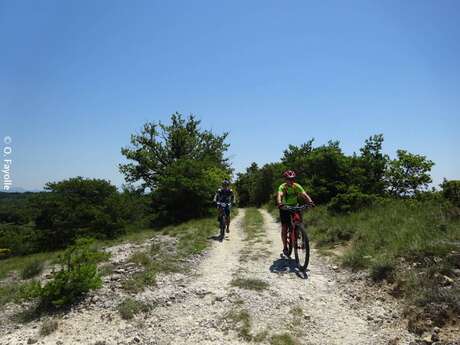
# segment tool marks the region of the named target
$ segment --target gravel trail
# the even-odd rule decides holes
[[[361,280],[351,279],[351,273],[340,271],[326,258],[320,257],[314,249],[311,256],[309,271],[306,277],[298,273],[293,261],[280,256],[281,245],[279,225],[268,212],[261,210],[264,219],[263,232],[251,241],[245,240],[244,225],[245,210],[241,209],[232,222],[230,230],[223,242],[214,242],[205,255],[190,262],[191,272],[170,274],[159,277],[157,286],[148,289],[134,297],[139,300],[154,303],[156,307],[151,312],[136,315],[132,321],[122,320],[116,311],[116,306],[125,296],[111,276],[107,278],[107,284],[78,308],[58,317],[59,327],[55,333],[45,337],[37,335],[43,319],[13,328],[5,328],[6,334],[0,336],[0,345],[7,345],[33,343],[48,345],[87,344],[91,345],[172,344],[259,344],[371,345],[408,344],[413,340],[400,316],[399,306],[393,301],[380,297],[386,294],[376,294]],[[239,280],[261,284],[258,289],[242,284],[234,284]]]

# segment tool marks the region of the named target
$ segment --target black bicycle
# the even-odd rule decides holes
[[[225,235],[225,231],[227,224],[227,217],[229,217],[229,211],[231,204],[232,203],[218,202],[217,201],[217,205],[219,209],[219,222],[220,234],[220,238],[223,239]]]
[[[283,205],[281,209],[290,213],[290,217],[291,221],[288,225],[287,234],[287,240],[288,256],[292,255],[292,251],[294,248],[295,259],[299,269],[304,272],[306,271],[309,263],[310,255],[310,250],[309,239],[304,227],[302,216],[302,212],[306,209],[310,207],[309,205],[293,206],[289,206]]]

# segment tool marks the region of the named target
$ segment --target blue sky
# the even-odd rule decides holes
[[[139,130],[146,121],[166,121],[172,112],[195,113],[202,121],[203,127],[219,133],[229,130],[230,156],[237,171],[244,170],[253,160],[261,164],[278,160],[288,144],[299,144],[314,136],[318,145],[337,138],[346,153],[358,151],[364,140],[372,134],[385,134],[384,150],[392,156],[398,148],[425,155],[437,163],[433,170],[434,182],[439,183],[443,178],[460,179],[458,144],[460,129],[460,4],[457,0],[427,1],[201,1],[12,1],[0,1],[0,96],[0,135],[12,137],[12,175],[15,186],[29,189],[40,188],[47,182],[79,175],[88,177],[107,178],[118,186],[124,181],[116,166],[123,161],[119,148],[128,144],[131,133]]]

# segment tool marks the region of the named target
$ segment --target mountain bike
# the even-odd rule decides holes
[[[299,270],[305,272],[309,264],[310,252],[309,239],[307,234],[304,228],[302,217],[302,213],[306,208],[310,207],[309,205],[293,206],[287,206],[285,205],[280,208],[290,213],[290,217],[291,221],[288,225],[287,234],[287,240],[288,256],[292,255],[292,250],[294,249],[296,263],[297,263]]]
[[[227,217],[229,217],[229,209],[232,203],[218,202],[217,201],[217,205],[219,209],[219,222],[220,234],[220,238],[223,239],[225,235],[225,231],[227,224]]]

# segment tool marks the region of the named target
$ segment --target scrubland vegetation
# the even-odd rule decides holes
[[[132,135],[130,145],[121,149],[128,162],[118,166],[128,182],[120,191],[107,180],[77,177],[47,184],[43,193],[0,193],[0,280],[15,270],[24,282],[19,285],[0,284],[0,304],[20,298],[38,299],[42,308],[49,309],[72,303],[89,290],[100,286],[100,272],[95,268],[100,256],[97,246],[126,239],[141,240],[153,234],[169,235],[178,242],[168,268],[173,270],[180,257],[202,252],[216,226],[211,199],[223,179],[231,177],[232,169],[225,155],[228,148],[226,133],[218,135],[200,128],[200,122],[192,116],[185,118],[177,113],[172,115],[170,124],[146,123],[140,133]],[[282,172],[287,169],[295,170],[300,183],[312,197],[318,207],[306,215],[305,220],[317,245],[324,248],[333,248],[338,245],[346,248],[340,259],[343,264],[355,270],[368,270],[372,279],[377,282],[384,280],[394,285],[394,294],[406,297],[417,304],[436,303],[448,305],[451,311],[460,312],[458,277],[460,265],[460,181],[444,181],[439,191],[426,189],[431,182],[430,171],[434,163],[424,156],[398,149],[394,159],[383,153],[383,135],[374,135],[366,140],[358,154],[345,155],[336,140],[316,147],[312,139],[299,146],[289,145],[279,161],[259,167],[255,162],[243,173],[238,174],[234,184],[241,207],[268,205],[273,208],[275,191],[282,180]],[[138,253],[130,259],[144,268],[143,273],[124,283],[127,289],[141,290],[145,284],[153,284],[157,273],[165,269],[154,257],[153,252]],[[42,284],[34,280],[44,269],[46,263],[60,267],[51,280]],[[249,209],[247,215],[254,224],[254,233],[247,233],[248,238],[254,237],[262,219],[255,209]],[[129,317],[138,307],[129,302],[119,308]]]
[[[330,142],[326,145],[313,147],[313,139],[300,146],[289,146],[280,161],[259,167],[255,163],[239,176],[236,185],[242,203],[246,205],[267,205],[274,215],[278,213],[274,206],[274,197],[277,186],[282,183],[281,172],[287,169],[296,170],[299,181],[317,204],[316,208],[305,214],[305,222],[312,238],[320,248],[330,249],[341,248],[339,259],[343,265],[354,270],[368,270],[371,279],[377,282],[385,281],[392,284],[392,293],[396,296],[405,296],[408,302],[422,307],[428,304],[435,304],[448,311],[460,314],[460,287],[458,282],[460,274],[460,181],[444,181],[440,190],[428,190],[427,186],[431,182],[430,171],[434,164],[425,157],[402,150],[397,150],[397,158],[392,160],[382,152],[383,136],[377,135],[367,139],[359,154],[348,156],[343,153],[338,142]]]

